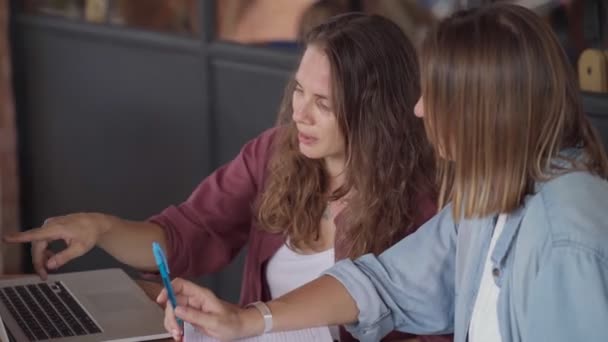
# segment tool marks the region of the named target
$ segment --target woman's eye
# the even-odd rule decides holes
[[[321,102],[317,102],[317,104],[318,108],[322,110],[327,112],[331,111],[331,110],[330,106],[326,104]]]

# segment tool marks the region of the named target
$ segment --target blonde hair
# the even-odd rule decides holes
[[[566,57],[550,27],[531,11],[516,5],[499,3],[468,11],[458,12],[441,23],[425,40],[421,53],[422,92],[425,110],[425,126],[428,138],[442,157],[437,160],[440,189],[439,206],[443,207],[452,200],[454,219],[480,217],[500,212],[510,212],[521,205],[524,196],[533,192],[534,182],[549,180],[557,174],[577,170],[586,170],[604,178],[608,178],[608,161],[600,140],[583,112],[575,77]],[[570,147],[581,147],[585,156],[577,161],[567,160],[569,166],[560,168],[553,161],[568,158],[560,156],[560,150]]]

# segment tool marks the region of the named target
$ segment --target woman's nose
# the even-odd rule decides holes
[[[295,122],[299,123],[310,124],[312,123],[312,118],[310,114],[310,106],[304,101],[299,102],[298,104],[294,103],[293,110],[292,118]]]

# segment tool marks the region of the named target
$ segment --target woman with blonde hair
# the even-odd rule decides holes
[[[514,341],[608,341],[608,175],[608,160],[600,141],[583,112],[575,76],[551,28],[531,11],[515,5],[499,3],[468,11],[458,12],[441,23],[425,40],[421,54],[422,96],[414,111],[424,122],[428,137],[438,153],[441,212],[417,231],[378,256],[367,254],[353,261],[341,261],[318,279],[273,301],[244,309],[226,306],[209,292],[180,279],[174,281],[180,304],[174,314],[211,334],[225,339],[260,334],[266,330],[286,330],[326,324],[347,324],[348,330],[363,341],[376,341],[392,330],[423,334],[454,332],[457,342]],[[172,310],[167,310],[167,319],[172,322]],[[158,300],[163,303],[167,297],[162,292]]]

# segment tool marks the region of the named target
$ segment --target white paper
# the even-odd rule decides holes
[[[241,342],[324,342],[333,342],[330,331],[328,327],[319,327],[294,331],[276,332],[272,332],[259,336],[241,339],[237,340]],[[221,342],[218,339],[206,336],[193,328],[193,326],[185,322],[184,325],[184,342]]]

